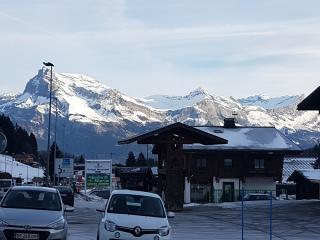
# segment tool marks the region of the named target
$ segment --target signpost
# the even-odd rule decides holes
[[[86,160],[85,167],[85,192],[87,192],[87,188],[96,188],[111,189],[112,168],[112,160]]]
[[[55,163],[55,175],[58,175],[58,183],[60,179],[60,177],[65,178],[72,178],[74,175],[74,159],[70,158],[56,158]]]

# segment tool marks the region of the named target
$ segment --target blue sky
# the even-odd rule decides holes
[[[21,92],[30,77],[36,74],[43,61],[53,61],[56,72],[64,72],[84,74],[92,77],[107,85],[132,96],[142,97],[155,94],[183,95],[199,87],[217,95],[241,97],[262,93],[271,96],[311,93],[320,83],[320,2],[316,0],[224,0],[163,0],[159,1],[147,0],[67,0],[27,0],[0,1],[0,71],[1,92]]]

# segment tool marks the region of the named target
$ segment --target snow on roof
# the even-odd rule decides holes
[[[195,127],[195,128],[225,139],[228,140],[228,144],[224,144],[212,145],[205,146],[200,144],[195,144],[185,145],[183,149],[190,150],[228,150],[246,150],[244,149],[253,150],[282,151],[300,151],[301,149],[295,144],[274,127],[246,127],[226,128],[219,126],[214,126],[200,127]]]
[[[282,182],[287,182],[287,180],[292,174],[295,170],[299,170],[303,169],[307,170],[311,169],[310,170],[314,169],[312,164],[314,163],[316,159],[314,158],[285,158],[283,163],[283,167]]]
[[[320,169],[308,169],[306,170],[299,170],[299,172],[303,174],[305,178],[306,178],[312,181],[320,181]]]

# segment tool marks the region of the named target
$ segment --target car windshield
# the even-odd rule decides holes
[[[160,199],[152,197],[137,195],[116,194],[112,196],[107,211],[109,213],[110,213],[137,215],[154,217],[165,218],[165,212],[162,204]]]
[[[59,196],[56,192],[51,192],[35,190],[10,190],[3,200],[1,207],[7,208],[11,208],[34,209],[45,210],[56,211],[61,211],[62,208]]]

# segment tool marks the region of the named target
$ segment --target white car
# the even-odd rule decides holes
[[[56,189],[50,188],[30,186],[16,186],[9,189],[9,190],[3,198],[1,202],[0,211],[0,240],[23,239],[32,239],[36,240],[47,239],[53,239],[66,240],[68,227],[64,212],[69,211],[63,204],[59,193]]]
[[[127,190],[114,190],[112,193],[106,205],[105,209],[97,209],[97,211],[103,212],[104,215],[99,223],[99,226],[97,236],[97,240],[137,239],[142,240],[167,240],[171,239],[171,229],[167,218],[173,218],[175,213],[169,212],[167,216],[162,199],[157,195],[152,193]]]

